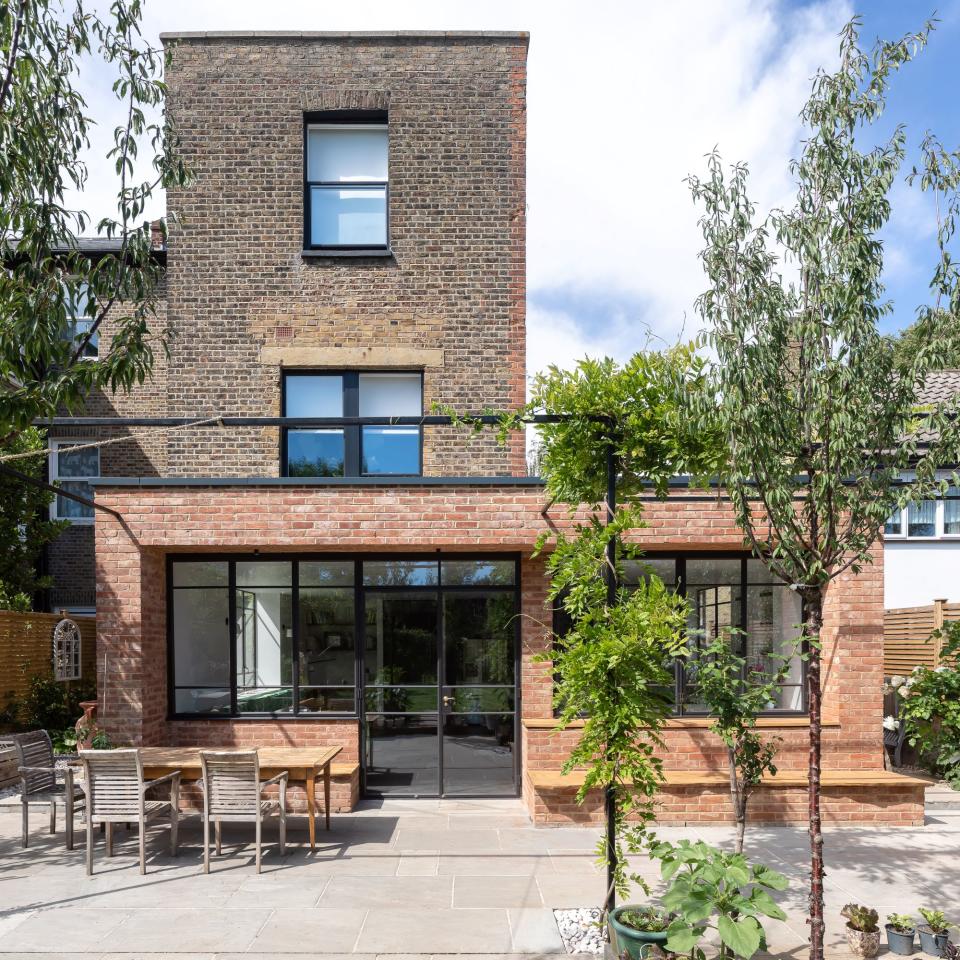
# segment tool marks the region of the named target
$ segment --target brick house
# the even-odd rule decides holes
[[[542,484],[527,476],[521,437],[506,446],[447,427],[385,420],[428,413],[436,402],[467,411],[520,405],[525,390],[525,34],[201,34],[167,35],[169,103],[195,183],[167,197],[172,214],[163,315],[170,329],[170,352],[147,387],[128,398],[92,400],[87,416],[171,417],[162,430],[112,425],[133,435],[84,466],[59,442],[101,436],[102,425],[80,419],[53,436],[52,473],[95,488],[97,505],[80,534],[95,562],[100,717],[116,740],[140,745],[340,744],[343,748],[335,778],[335,802],[347,810],[361,793],[392,796],[521,795],[538,823],[600,817],[599,803],[574,806],[575,785],[558,775],[575,730],[555,733],[550,670],[533,659],[546,646],[551,619],[543,561],[529,558],[540,532],[570,522],[564,507],[546,508]],[[835,584],[826,609],[825,816],[836,821],[922,822],[922,784],[884,772],[882,745],[882,552],[874,565]],[[727,506],[678,486],[667,502],[649,502],[643,543],[659,573],[691,598],[691,638],[708,639],[732,625],[745,628],[749,655],[761,669],[801,617],[795,596],[748,558]],[[670,723],[661,818],[669,823],[728,818],[723,752],[697,703],[690,676],[677,669],[678,716]],[[788,772],[806,765],[803,666],[800,658],[761,726],[784,739],[780,765]],[[785,776],[755,801],[760,820],[802,820],[806,814],[803,778]],[[77,558],[57,579],[83,579]],[[183,425],[219,417],[242,419],[221,424]]]

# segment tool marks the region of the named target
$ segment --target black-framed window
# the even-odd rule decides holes
[[[745,661],[745,679],[773,674],[779,665],[778,655],[793,649],[801,632],[802,604],[798,594],[770,575],[761,561],[743,554],[661,554],[657,553],[624,563],[624,575],[627,586],[651,572],[688,599],[687,639],[691,655],[674,665],[673,703],[675,715],[706,715],[706,706],[698,701],[696,681],[699,654],[718,638],[726,638]],[[791,656],[788,675],[764,713],[787,715],[802,714],[806,711],[805,662],[799,650]],[[554,615],[554,630],[559,633],[565,626],[562,611]]]
[[[338,476],[413,476],[422,474],[422,432],[419,426],[364,425],[326,428],[288,428],[284,430],[282,458],[284,475],[309,477]],[[297,371],[283,373],[283,415],[290,417],[394,417],[421,416],[423,411],[423,378],[420,372]]]
[[[304,125],[304,243],[308,250],[383,250],[389,247],[389,229],[388,130],[386,114],[381,112],[307,114]]]
[[[432,710],[437,708],[436,615],[430,625],[426,644],[420,644],[415,624],[406,620],[390,631],[382,629],[383,597],[431,596],[435,606],[442,601],[450,635],[480,638],[493,621],[516,625],[519,606],[519,564],[516,556],[436,554],[412,557],[365,555],[289,555],[214,557],[179,554],[168,558],[168,680],[169,716],[176,718],[331,715],[356,717],[365,664],[367,705],[413,683],[417,655],[427,664],[432,691]],[[457,676],[471,684],[456,695],[482,698],[490,684],[513,687],[517,665],[496,642],[474,652],[471,640],[460,639],[449,645],[448,660],[456,656]],[[402,673],[386,678],[377,671],[377,664],[388,661],[403,663]],[[383,644],[401,644],[399,652]]]

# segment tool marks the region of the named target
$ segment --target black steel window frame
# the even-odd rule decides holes
[[[423,413],[424,375],[422,370],[404,369],[382,370],[299,369],[282,371],[281,392],[281,416],[287,416],[287,381],[292,378],[326,376],[341,377],[343,385],[343,416],[347,418],[359,418],[360,389],[359,380],[361,374],[377,374],[418,375],[420,381],[421,417]],[[418,469],[416,473],[363,473],[363,429],[361,425],[353,424],[334,429],[342,429],[344,436],[344,477],[402,477],[423,475],[423,428],[418,426]],[[288,476],[288,432],[303,428],[282,428],[281,435],[281,476]]]
[[[736,628],[740,631],[738,649],[740,653],[747,640],[747,589],[751,586],[772,586],[784,589],[790,588],[772,579],[763,583],[748,581],[748,565],[751,555],[740,552],[695,551],[682,553],[650,551],[640,556],[638,562],[665,560],[674,560],[674,578],[672,583],[665,581],[666,586],[671,587],[682,596],[687,597],[686,561],[690,560],[707,559],[739,559],[741,564],[739,588],[740,592],[740,616]],[[683,661],[677,660],[674,664],[674,687],[673,716],[704,717],[709,716],[708,711],[685,708],[687,689]],[[804,640],[801,646],[801,678],[798,685],[801,691],[801,707],[794,710],[777,709],[765,710],[761,715],[765,717],[786,717],[803,716],[808,713],[807,660],[808,643]],[[569,618],[558,601],[553,610],[553,632],[559,635],[568,628]],[[711,584],[695,584],[695,586],[711,586]],[[554,684],[559,679],[554,675]]]
[[[388,115],[387,111],[344,110],[340,111],[322,111],[305,113],[303,120],[303,249],[311,251],[388,251],[390,247],[390,192],[389,181],[363,181],[356,183],[313,181],[309,179],[309,139],[308,132],[311,126],[322,124],[334,125],[341,124],[346,127],[388,125],[388,177],[389,173],[389,134]],[[312,241],[311,221],[312,187],[362,189],[383,189],[385,193],[385,243],[376,245],[317,244]]]
[[[521,681],[520,606],[521,602],[520,557],[515,553],[440,551],[430,553],[264,553],[173,553],[166,556],[167,720],[237,721],[270,718],[302,722],[344,719],[362,720],[369,711],[365,710],[364,646],[365,642],[365,598],[367,592],[435,592],[440,599],[444,592],[513,592],[515,596],[514,691],[514,715],[519,719],[521,706]],[[291,711],[240,712],[237,700],[237,643],[236,562],[291,562],[292,623],[293,705]],[[354,583],[350,586],[306,587],[310,589],[333,589],[352,590],[354,603],[354,710],[299,713],[300,687],[300,633],[299,562],[348,561],[354,565]],[[178,712],[176,708],[176,667],[174,647],[174,590],[226,589],[228,593],[228,619],[230,712]],[[430,560],[438,564],[437,584],[384,586],[363,584],[363,562],[390,560]],[[515,563],[514,585],[466,584],[442,584],[441,563],[449,560],[509,560]],[[173,564],[192,561],[225,562],[229,565],[227,585],[222,587],[173,587]],[[442,636],[438,634],[437,689],[442,690]],[[326,685],[304,684],[310,689],[342,690],[350,685]],[[438,614],[438,632],[443,628]]]

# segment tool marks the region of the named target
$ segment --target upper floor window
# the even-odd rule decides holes
[[[77,440],[53,440],[50,444],[50,481],[68,491],[89,499],[93,499],[93,490],[89,481],[100,476],[100,453],[99,448],[73,449],[86,442]],[[94,518],[93,508],[58,494],[51,505],[51,515],[53,519],[68,520],[74,523],[92,523]]]
[[[960,536],[960,499],[948,499],[952,497],[960,497],[960,490],[950,487],[947,493],[947,499],[939,500],[926,500],[908,504],[903,508],[894,509],[884,526],[885,538],[920,539]]]
[[[68,316],[63,338],[72,343],[77,344],[86,336],[95,321],[92,308],[92,300],[87,283],[80,283],[76,289],[73,297],[68,298],[67,307]],[[98,357],[99,349],[99,332],[95,331],[81,353],[83,358],[94,359]]]
[[[385,475],[419,475],[421,471],[421,428],[417,426],[365,425],[361,426],[299,427],[286,429],[284,440],[284,472],[286,476],[321,477]],[[418,417],[422,415],[422,375],[418,372],[348,372],[339,373],[285,373],[283,384],[283,415],[289,417],[332,418],[355,417]]]
[[[306,147],[305,192],[305,238],[307,247],[314,249],[385,249],[388,245],[388,131],[384,116],[381,122],[307,122],[305,131]]]

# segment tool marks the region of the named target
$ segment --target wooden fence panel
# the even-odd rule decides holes
[[[884,668],[886,676],[907,675],[918,665],[934,668],[940,665],[940,643],[930,638],[933,632],[949,620],[960,620],[960,604],[938,600],[928,605],[915,607],[886,609],[884,617]]]
[[[25,613],[0,610],[0,709],[10,700],[17,701],[27,694],[31,679],[35,676],[53,677],[53,629],[63,617],[59,614]],[[96,620],[92,617],[72,616],[81,632],[81,681],[96,681]]]

